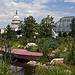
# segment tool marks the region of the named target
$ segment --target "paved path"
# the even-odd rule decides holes
[[[41,58],[43,54],[39,52],[34,52],[28,51],[25,49],[24,49],[15,48],[11,49],[11,54],[15,53],[14,54],[13,58],[14,57],[15,58],[28,59],[31,57],[33,58],[31,59],[37,60],[35,59],[40,59],[40,56]],[[3,47],[2,51],[4,52],[5,50]],[[0,50],[1,52],[1,47]]]

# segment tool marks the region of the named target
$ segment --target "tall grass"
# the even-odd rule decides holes
[[[75,72],[74,72],[72,67],[64,66],[58,65],[56,66],[51,66],[50,68],[42,67],[36,67],[35,72],[36,70],[37,75],[75,75]]]
[[[0,70],[0,75],[15,75],[13,74],[18,75],[16,74],[15,73],[12,69],[11,71],[10,68],[12,61],[11,48],[11,44],[5,43],[5,52],[1,53],[3,54],[3,57],[1,57]],[[8,56],[8,54],[9,54],[9,55]]]

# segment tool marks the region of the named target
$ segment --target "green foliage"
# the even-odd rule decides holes
[[[61,65],[56,65],[58,66],[51,66],[50,68],[42,67],[36,67],[36,69],[35,70],[38,75],[73,75],[75,74],[71,72],[73,71],[69,68],[65,67]]]
[[[21,44],[18,42],[14,42],[14,47],[17,48],[19,47],[17,46]]]
[[[65,39],[64,37],[64,42],[67,43],[73,41],[73,38],[69,36],[68,35]]]
[[[37,51],[39,51],[40,52],[42,44],[42,40],[40,39],[38,39],[37,44],[37,48],[36,46]]]
[[[24,49],[24,46],[22,45],[19,47],[22,49]]]
[[[49,51],[51,49],[52,50],[58,47],[58,43],[54,40],[50,39],[46,40],[44,43],[48,48]]]
[[[12,56],[11,56],[11,46],[13,46],[11,45],[11,42],[8,42],[8,43],[7,42],[5,43],[5,52],[3,53],[3,57],[1,58],[1,63],[0,63],[0,75],[13,75],[14,74],[14,71],[10,70],[10,65],[12,61]],[[9,52],[7,53],[7,52]],[[6,43],[7,43],[7,44]],[[8,49],[8,50],[7,50]],[[8,54],[9,53],[9,54]]]
[[[48,71],[49,72],[47,68],[45,67],[37,67],[36,69],[36,73],[39,75],[48,75]]]
[[[48,43],[44,42],[43,44],[42,51],[43,54],[41,62],[44,63],[46,63],[48,60]]]
[[[34,16],[30,16],[26,18],[24,18],[24,22],[20,24],[22,25],[20,27],[25,38],[33,38],[34,33],[35,29],[36,21],[33,17]]]
[[[0,75],[11,75],[15,72],[11,71],[10,70],[10,65],[6,63],[1,63],[0,66]]]
[[[21,40],[14,42],[13,46],[14,44],[14,48],[22,48],[23,49],[26,44],[26,42]],[[20,46],[20,47],[17,46],[21,45]]]
[[[59,58],[60,57],[60,53],[62,52],[58,51],[56,52],[55,53],[54,58]]]
[[[29,46],[27,50],[35,52],[37,52],[37,47],[35,46]]]
[[[71,64],[75,64],[75,43],[73,43],[71,48],[70,44],[66,53],[65,59],[65,63]]]
[[[54,19],[51,15],[51,18],[49,14],[47,17],[42,19],[41,22],[39,29],[39,33],[38,31],[39,35],[39,37],[48,37],[52,36],[52,29],[53,25],[52,24],[54,23],[53,19]]]
[[[42,61],[44,63],[48,61],[48,53],[49,53],[54,49],[58,47],[58,43],[51,39],[44,41],[42,47],[43,56]]]
[[[1,40],[0,41],[0,47],[2,47],[3,46],[3,42],[5,41]]]
[[[27,43],[27,39],[21,38],[18,40],[19,44],[20,44],[25,46]]]
[[[13,30],[12,29],[10,26],[11,25],[7,25],[6,30],[5,28],[7,38],[11,39],[13,36],[16,36],[16,32]],[[5,35],[4,34],[4,36],[5,36]]]

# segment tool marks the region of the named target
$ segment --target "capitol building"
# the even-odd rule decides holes
[[[12,21],[10,27],[11,25],[12,30],[13,30],[17,31],[21,29],[19,28],[20,24],[20,20],[21,21],[19,16],[18,15],[17,11],[16,9],[16,14],[13,16]],[[0,34],[1,32],[1,34],[5,33],[5,28],[1,28]]]
[[[73,18],[75,18],[74,16],[68,16],[60,18],[60,20],[53,24],[56,26],[52,28],[52,35],[54,36],[58,36],[59,31],[60,32],[64,33],[65,31],[68,35],[69,31],[70,33],[71,31],[70,25]],[[14,16],[12,17],[12,21],[10,27],[11,25],[12,30],[18,31],[19,29],[20,31],[19,25],[20,27],[20,23],[21,21],[19,15],[18,17],[17,9],[16,12]],[[1,30],[1,34],[2,34],[6,31],[5,30],[3,27]]]
[[[18,15],[17,11],[16,9],[16,13],[13,17],[11,24],[11,28],[16,31],[19,30],[20,21],[21,21],[19,16]]]

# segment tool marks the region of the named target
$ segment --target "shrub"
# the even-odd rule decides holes
[[[1,63],[0,66],[0,75],[13,75],[15,73],[12,71],[10,71],[10,65],[9,65],[6,63]]]
[[[3,56],[5,57],[1,57],[0,68],[0,75],[13,75],[14,73],[14,71],[10,70],[10,66],[12,61],[11,52],[11,45],[8,45],[12,43],[7,43],[6,45],[5,43],[5,53],[3,53],[4,55]],[[7,47],[8,49],[9,56],[8,58],[7,51]]]
[[[48,60],[48,55],[49,49],[48,51],[49,47],[49,46],[47,42],[45,42],[43,43],[42,52],[43,54],[41,62],[44,63],[46,63]]]
[[[28,49],[30,51],[37,52],[37,47],[35,46],[29,46]]]
[[[49,39],[45,41],[44,40],[42,47],[42,54],[43,52],[42,61],[41,59],[42,63],[45,63],[50,60],[47,59],[49,58],[48,53],[50,52],[55,48],[57,48],[58,44],[58,43],[54,41],[56,40]]]
[[[47,40],[44,42],[44,45],[45,43],[48,48],[49,49],[54,49],[58,47],[58,43],[54,40],[51,39]]]
[[[27,44],[27,40],[23,38],[20,38],[18,41],[20,44],[25,46]]]
[[[14,42],[14,47],[17,48],[19,47],[17,46],[21,44],[18,42]]]
[[[66,44],[67,43],[73,41],[73,38],[69,36],[68,35],[65,39]]]
[[[22,49],[24,49],[24,46],[22,45],[19,47]]]
[[[42,67],[36,67],[36,69],[35,70],[38,75],[74,75],[70,72],[72,72],[72,70],[68,68],[67,67],[67,66],[62,67],[64,66],[62,65],[59,65],[55,66],[51,66],[50,68]]]
[[[60,51],[56,51],[58,52],[55,52],[55,54],[54,58],[59,58],[60,56]]]
[[[75,42],[74,44],[73,42],[72,47],[71,46],[67,48],[69,49],[66,51],[65,59],[65,63],[72,64],[73,65],[74,64],[75,66]]]

